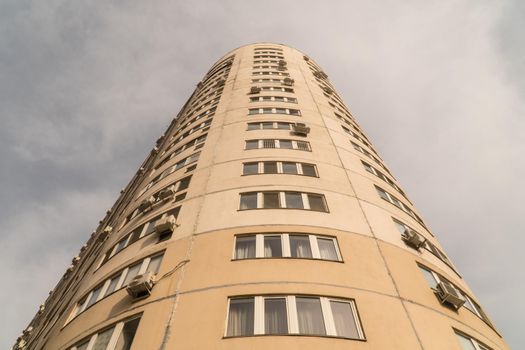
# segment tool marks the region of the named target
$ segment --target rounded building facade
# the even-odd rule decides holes
[[[208,72],[95,231],[15,345],[13,349],[60,350],[250,349],[351,349],[500,350],[509,349],[482,307],[332,86],[323,70],[305,54],[279,43],[258,43],[237,48],[220,59]]]

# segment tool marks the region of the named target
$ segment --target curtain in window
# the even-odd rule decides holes
[[[299,327],[299,334],[321,335],[325,335],[326,334],[322,312],[321,306],[319,298],[315,298],[297,297],[296,300],[297,311]]]
[[[236,246],[235,255],[236,259],[240,259],[255,258],[255,236],[250,236],[248,237],[237,237],[236,240]]]
[[[338,257],[334,242],[332,239],[322,238],[317,237],[317,240],[321,259],[328,260],[334,260],[334,261],[338,260]]]
[[[266,298],[264,305],[265,309],[264,313],[265,327],[265,334],[287,334],[288,332],[286,302],[285,298]]]
[[[281,236],[265,236],[264,239],[264,256],[267,257],[282,257],[282,253]]]
[[[227,336],[238,336],[253,335],[254,327],[254,298],[244,298],[240,299],[231,299],[228,320],[228,325]]]
[[[139,324],[140,318],[137,318],[130,321],[126,322],[120,335],[114,350],[130,350],[135,334]]]
[[[290,235],[290,242],[291,256],[298,258],[312,258],[312,254],[310,246],[309,237],[306,235]]]
[[[114,330],[114,327],[111,328],[98,334],[96,338],[96,340],[93,347],[92,346],[92,350],[106,350],[106,348],[108,344]]]
[[[352,309],[350,303],[346,302],[330,301],[332,312],[337,334],[338,336],[350,338],[360,338],[357,330],[357,326],[354,319]]]

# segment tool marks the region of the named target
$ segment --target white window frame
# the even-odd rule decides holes
[[[236,252],[237,238],[240,238],[250,236],[255,236],[255,259],[282,258],[305,259],[311,259],[336,262],[343,262],[342,256],[340,251],[340,247],[338,244],[337,237],[318,234],[312,234],[292,232],[293,233],[268,232],[263,233],[243,234],[235,235],[232,256],[232,260],[248,260],[252,258],[246,258],[244,259],[236,257]],[[295,235],[308,236],[312,254],[312,258],[291,257],[290,240],[290,234]],[[282,257],[266,257],[264,250],[264,238],[267,236],[280,236],[281,241]],[[337,256],[337,260],[324,259],[321,257],[318,243],[318,239],[327,239],[332,240]]]
[[[125,324],[134,320],[141,317],[133,317],[116,323],[109,327],[104,328],[90,336],[89,342],[86,350],[92,350],[99,334],[110,329],[114,329],[113,330],[112,334],[105,349],[106,350],[114,350],[117,344],[117,342],[121,334]],[[77,345],[75,345],[67,350],[77,350]],[[80,344],[80,345],[85,344],[85,342]]]
[[[241,296],[246,298],[253,298],[254,304],[253,335],[265,335],[265,300],[270,299],[285,299],[287,317],[288,329],[287,333],[281,335],[273,334],[277,336],[304,335],[299,332],[299,326],[296,299],[298,297],[306,297],[318,299],[321,305],[321,311],[325,328],[325,334],[328,336],[356,340],[365,340],[364,333],[360,319],[358,315],[356,304],[354,299],[337,298],[313,295],[285,295],[278,294],[274,295],[265,295]],[[348,338],[337,335],[336,329],[331,306],[331,301],[345,303],[349,304],[356,327],[358,338]],[[230,308],[230,302],[232,299],[241,298],[242,297],[228,297],[224,336],[228,338],[228,324]],[[242,335],[237,337],[251,336],[249,335]],[[309,334],[303,334],[309,336],[316,336]],[[321,337],[324,335],[318,335]]]

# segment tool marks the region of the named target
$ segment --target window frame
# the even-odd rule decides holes
[[[250,210],[269,209],[264,207],[264,202],[263,197],[265,192],[278,192],[280,200],[280,208],[270,208],[273,209],[281,209],[306,210],[316,212],[330,213],[328,206],[325,195],[321,193],[302,192],[298,191],[290,190],[269,190],[267,191],[251,191],[243,192],[239,193],[239,204],[238,211]],[[302,207],[289,207],[286,200],[287,195],[292,195],[295,194],[300,194]],[[323,206],[325,210],[315,210],[311,208],[309,196],[313,196],[320,197]],[[248,195],[252,195],[256,194],[256,207],[243,208],[243,197]]]
[[[260,233],[245,233],[235,235],[233,241],[233,249],[231,261],[262,259],[298,259],[334,262],[344,263],[344,261],[338,241],[337,236],[333,236],[321,234],[294,232],[264,232]],[[290,242],[290,236],[300,236],[298,235],[308,237],[312,257],[293,257],[291,253]],[[249,237],[255,237],[255,253],[254,257],[242,258],[237,257],[237,239],[247,238]],[[281,256],[265,256],[264,245],[264,238],[271,236],[280,236],[281,244]],[[331,240],[337,255],[337,260],[328,259],[322,258],[320,249],[319,248],[319,239]]]
[[[227,302],[225,327],[223,339],[256,336],[306,336],[336,338],[362,341],[366,341],[366,337],[363,329],[363,325],[358,310],[355,299],[350,298],[302,294],[276,294],[250,295],[229,296]],[[246,299],[253,298],[254,312],[254,318],[248,322],[253,322],[253,334],[239,335],[228,335],[228,328],[230,316],[230,305],[232,300],[239,299]],[[310,298],[319,300],[324,329],[324,334],[320,334],[300,333],[297,306],[297,298]],[[284,299],[286,304],[287,333],[279,334],[271,333],[267,335],[265,327],[265,301],[271,299]],[[331,302],[338,302],[350,305],[351,316],[356,329],[357,334],[356,338],[342,336],[337,334],[335,322],[332,309]]]

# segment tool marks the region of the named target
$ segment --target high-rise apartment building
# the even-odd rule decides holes
[[[241,47],[225,55],[210,69],[103,220],[18,340],[14,348],[37,350],[293,349],[484,350],[509,348],[420,215],[376,151],[319,66],[303,53],[281,44],[261,43]]]

